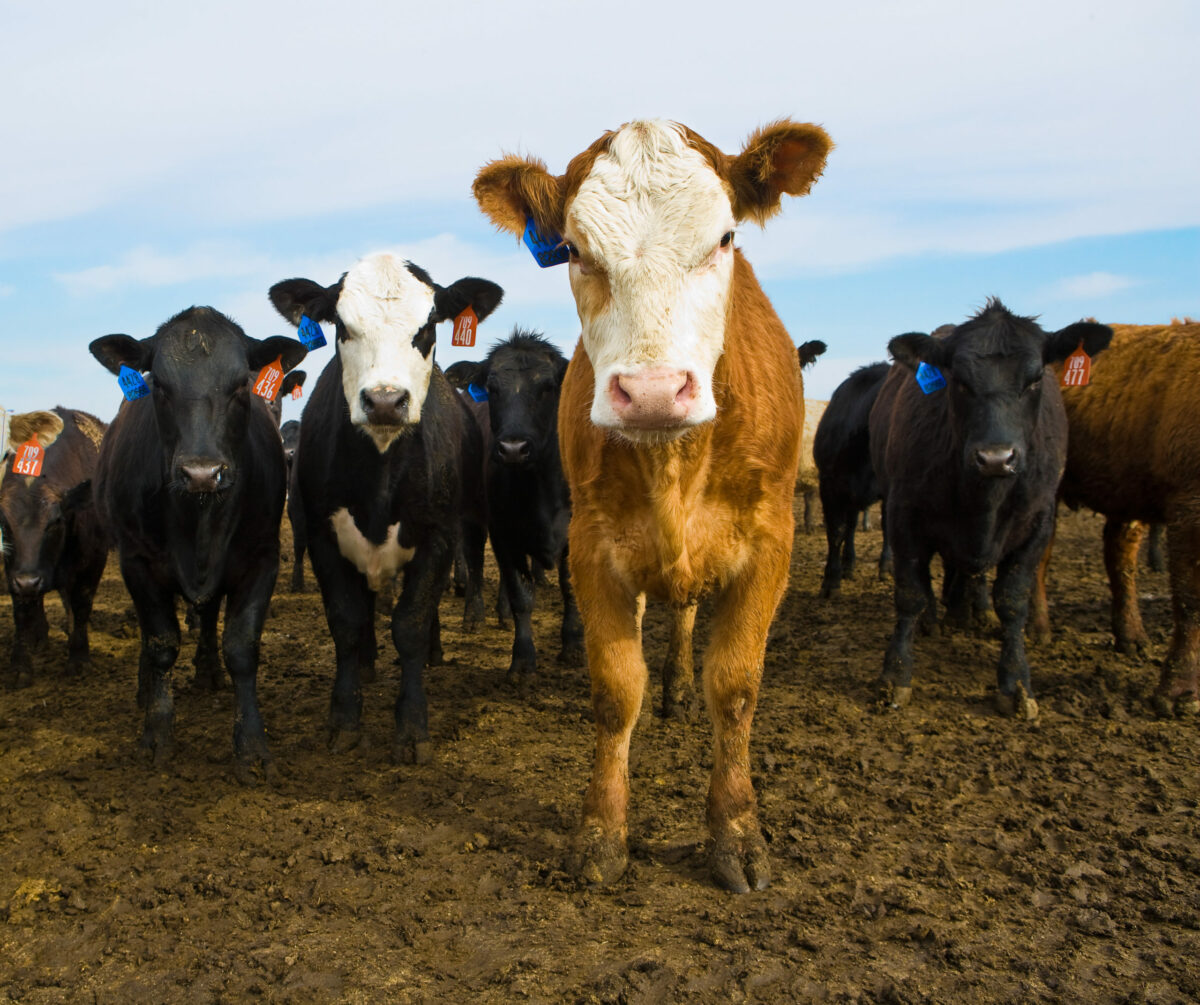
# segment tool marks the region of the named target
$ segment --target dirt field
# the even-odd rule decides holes
[[[396,671],[384,657],[378,682],[365,689],[367,747],[337,758],[325,751],[323,727],[331,682],[332,648],[316,594],[277,594],[264,637],[259,693],[280,775],[273,784],[244,789],[231,775],[232,695],[190,692],[190,648],[176,672],[178,753],[168,772],[148,768],[135,748],[141,719],[134,702],[138,635],[113,558],[93,618],[94,671],[88,679],[64,680],[65,640],[57,598],[50,603],[52,635],[33,688],[0,695],[0,994],[19,1002],[621,1001],[1180,1002],[1200,1000],[1200,736],[1196,720],[1155,720],[1147,705],[1158,667],[1117,655],[1110,640],[1098,517],[1077,513],[1062,520],[1050,591],[1055,643],[1030,652],[1041,716],[1033,725],[996,717],[988,696],[999,644],[967,635],[919,640],[913,705],[898,714],[874,711],[872,687],[891,626],[890,589],[864,570],[832,603],[817,600],[824,536],[798,537],[791,585],[773,632],[751,749],[762,820],[772,854],[773,883],[764,893],[733,897],[707,879],[703,818],[711,734],[704,714],[687,727],[656,718],[657,673],[632,745],[631,869],[612,889],[582,889],[561,868],[590,767],[592,735],[586,670],[554,665],[557,618],[547,589],[538,626],[545,671],[540,694],[522,701],[504,684],[510,636],[492,624],[475,638],[458,634],[459,601],[448,595],[442,609],[448,665],[429,674],[433,764],[399,768],[388,760]],[[1165,575],[1142,573],[1143,609],[1156,660],[1165,653],[1170,606]],[[665,630],[651,607],[645,644],[654,668],[665,649]],[[7,595],[0,602],[0,649],[6,660],[12,625]],[[878,555],[879,531],[860,537],[866,566]]]

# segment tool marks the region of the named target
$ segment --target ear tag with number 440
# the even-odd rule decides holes
[[[945,378],[939,369],[925,362],[921,362],[916,371],[915,378],[923,393],[927,395],[946,387]]]
[[[542,235],[538,230],[532,218],[527,216],[527,224],[522,238],[541,268],[545,268],[562,264],[568,261],[569,255],[565,244],[559,234],[553,234],[548,237]]]
[[[126,400],[135,401],[149,394],[149,388],[140,372],[122,363],[118,377],[118,383]]]
[[[455,319],[451,344],[454,346],[473,347],[475,344],[478,320],[477,316],[472,307],[468,305]]]
[[[306,315],[302,315],[298,329],[298,337],[307,350],[311,351],[327,344],[323,331],[318,323]]]
[[[17,450],[12,467],[12,472],[17,475],[32,476],[40,476],[44,457],[44,450],[34,435]]]
[[[1087,386],[1090,381],[1090,371],[1091,361],[1089,356],[1081,345],[1066,358],[1061,377],[1061,387],[1078,387]]]
[[[255,393],[269,402],[273,402],[278,393],[282,381],[283,375],[281,356],[277,356],[276,360],[264,366],[257,376],[253,389]]]

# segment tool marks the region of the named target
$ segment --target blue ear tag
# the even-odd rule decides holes
[[[488,394],[486,389],[474,383],[470,383],[467,389],[468,393],[473,400],[477,402],[484,402],[488,400]]]
[[[135,401],[149,394],[149,389],[140,372],[122,364],[118,377],[118,383],[127,401]]]
[[[320,325],[306,315],[302,315],[298,330],[299,339],[306,349],[310,351],[325,346],[327,343]]]
[[[945,387],[946,381],[939,369],[921,361],[916,371],[915,377],[924,394],[928,395]]]
[[[560,235],[553,234],[548,238],[544,237],[537,229],[531,217],[527,217],[527,224],[522,238],[541,268],[550,267],[568,262],[569,253]]]

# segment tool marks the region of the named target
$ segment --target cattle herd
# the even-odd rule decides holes
[[[531,625],[535,583],[556,569],[562,602],[561,660],[589,666],[595,729],[594,765],[568,861],[582,881],[609,884],[627,868],[630,743],[648,681],[640,634],[647,598],[667,605],[672,628],[662,679],[661,715],[688,718],[701,690],[715,736],[707,806],[712,878],[732,892],[765,888],[771,872],[751,781],[749,743],[770,625],[785,588],[794,532],[793,495],[820,495],[829,551],[819,591],[834,604],[842,581],[854,573],[856,524],[881,499],[885,540],[879,574],[894,570],[896,623],[877,678],[881,713],[913,701],[913,634],[938,624],[930,561],[941,556],[946,626],[999,623],[996,703],[1003,713],[1034,719],[1038,709],[1024,639],[1050,633],[1044,586],[1059,501],[1102,512],[1116,645],[1134,654],[1146,648],[1135,592],[1137,547],[1147,523],[1166,527],[1175,626],[1153,703],[1163,717],[1200,711],[1200,446],[1190,426],[1190,373],[1200,369],[1200,325],[1109,326],[1085,320],[1051,333],[994,299],[962,324],[891,338],[886,361],[856,370],[825,403],[804,402],[801,369],[826,350],[820,341],[796,348],[734,241],[736,226],[776,215],[784,195],[805,195],[821,174],[832,142],[821,127],[782,120],[757,131],[733,157],[676,123],[640,120],[603,135],[554,176],[538,159],[504,156],[479,170],[473,196],[495,226],[524,238],[542,265],[565,260],[583,331],[570,361],[539,333],[517,330],[479,361],[439,370],[434,351],[438,323],[478,324],[500,304],[501,287],[470,276],[441,287],[423,268],[385,252],[366,255],[331,284],[293,277],[269,288],[270,302],[305,338],[329,325],[336,345],[299,423],[280,424],[279,397],[302,383],[306,343],[292,338],[254,339],[212,307],[189,307],[147,337],[104,335],[88,348],[127,393],[111,426],[71,408],[9,416],[0,519],[15,628],[7,684],[28,687],[47,627],[42,598],[59,590],[69,620],[69,673],[88,667],[88,615],[111,547],[141,627],[136,699],[143,710],[142,746],[157,764],[173,750],[172,671],[180,651],[179,597],[198,630],[194,682],[211,690],[233,681],[233,761],[241,779],[272,771],[256,690],[260,640],[279,568],[279,530],[286,500],[296,548],[292,589],[303,589],[303,555],[310,557],[337,655],[326,733],[333,752],[360,743],[363,684],[375,678],[377,607],[387,611],[400,670],[392,754],[403,764],[432,759],[423,673],[442,659],[438,603],[453,578],[462,592],[464,630],[483,625],[483,552],[489,538],[501,576],[500,613],[514,625],[509,680],[520,690],[539,686]],[[701,595],[714,598],[699,690],[694,678],[692,640]]]

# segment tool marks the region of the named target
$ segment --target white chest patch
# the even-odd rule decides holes
[[[358,569],[367,579],[369,587],[374,593],[391,584],[401,568],[411,560],[415,553],[415,549],[401,547],[399,543],[400,523],[389,526],[385,541],[378,545],[370,543],[360,531],[346,508],[341,508],[331,515],[330,523],[336,537],[340,553]]]

